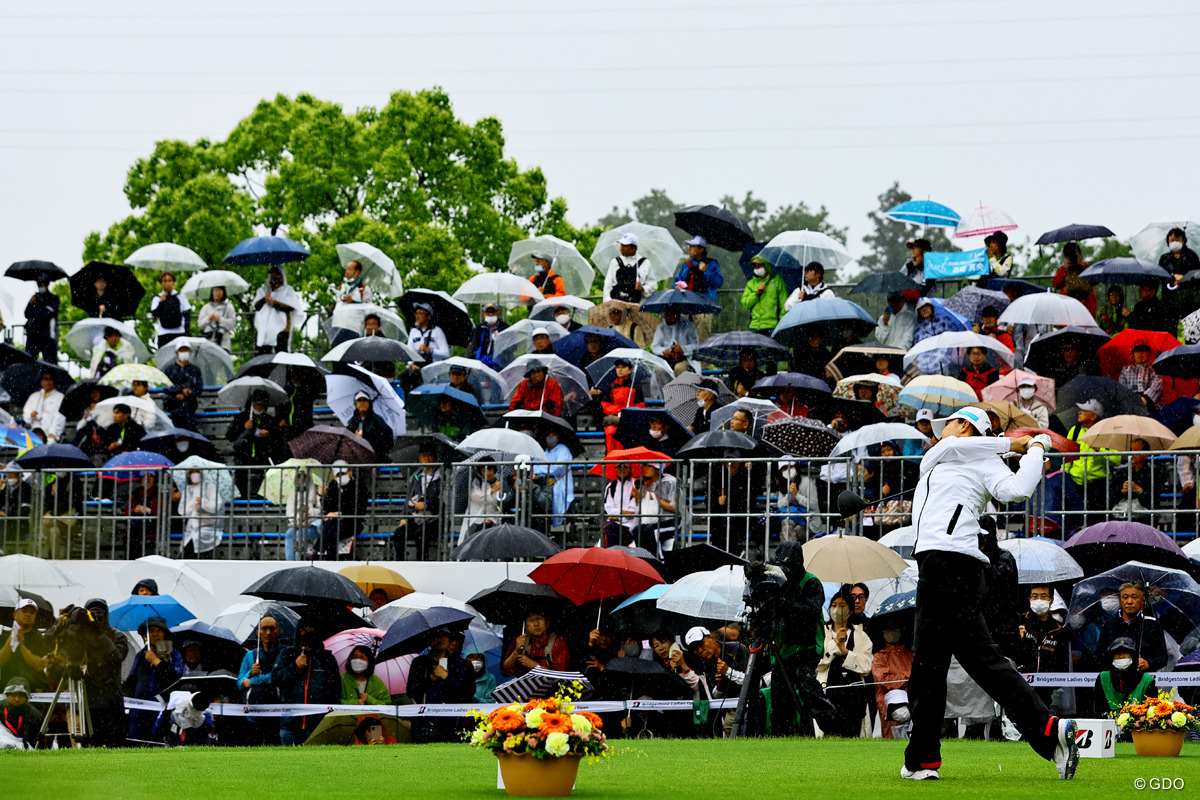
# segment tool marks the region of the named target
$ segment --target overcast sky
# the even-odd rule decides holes
[[[168,3],[5,3],[0,11],[0,166],[0,265],[29,258],[51,259],[71,271],[78,266],[84,237],[129,213],[122,188],[129,165],[162,138],[223,138],[260,98],[306,91],[349,108],[383,104],[391,90],[443,86],[464,120],[496,115],[503,122],[510,156],[545,170],[552,193],[566,197],[572,222],[585,223],[658,187],[682,203],[700,203],[751,190],[774,205],[801,201],[830,208],[834,224],[851,227],[850,251],[858,256],[876,196],[895,179],[915,197],[937,199],[963,212],[981,203],[1006,209],[1020,225],[1015,239],[1073,222],[1105,224],[1125,238],[1150,221],[1200,216],[1195,153],[1200,129],[1195,90],[1200,73],[1200,3],[1176,0],[1136,3],[1103,0],[801,0],[797,2],[613,0],[609,5],[533,0],[508,2],[240,2]]]

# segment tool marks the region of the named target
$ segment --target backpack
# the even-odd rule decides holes
[[[638,270],[645,261],[646,257],[641,257],[632,265],[627,265],[618,259],[617,269],[615,277],[615,284],[611,294],[613,298],[631,302],[640,302],[643,293],[635,289],[638,278]]]
[[[161,301],[157,309],[158,320],[164,329],[171,329],[180,327],[183,322],[183,315],[181,303],[177,294],[169,294],[166,299]]]

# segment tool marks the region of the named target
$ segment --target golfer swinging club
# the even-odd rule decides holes
[[[1055,763],[1061,780],[1073,778],[1079,761],[1075,722],[1054,717],[1034,690],[1001,653],[986,626],[981,606],[988,559],[979,549],[980,515],[992,498],[1003,503],[1028,500],[1042,477],[1044,453],[1051,443],[1047,435],[1001,438],[988,436],[990,424],[986,412],[970,406],[934,423],[944,423],[940,441],[923,456],[912,512],[916,536],[914,550],[919,569],[914,636],[914,660],[909,685],[912,727],[901,777],[916,780],[937,779],[941,764],[940,739],[947,697],[947,673],[952,655],[991,698],[1002,705],[1012,722],[1039,755]],[[999,456],[1008,452],[1023,454],[1015,475]]]

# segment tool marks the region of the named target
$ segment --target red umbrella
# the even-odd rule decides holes
[[[1053,448],[1061,453],[1079,453],[1079,444],[1051,430],[1026,427],[1022,427],[1006,431],[1004,435],[1010,438],[1015,438],[1023,436],[1034,436],[1040,434],[1046,434],[1050,436]]]
[[[643,462],[650,461],[667,462],[672,461],[671,457],[664,453],[641,446],[635,448],[611,450],[601,462],[596,464],[588,471],[592,474],[599,475],[603,474],[607,480],[614,480],[616,476],[616,462]],[[641,478],[641,463],[631,464],[634,478]]]
[[[1181,342],[1166,332],[1127,329],[1120,332],[1109,341],[1100,347],[1098,353],[1103,374],[1115,380],[1119,380],[1121,369],[1133,363],[1132,348],[1139,344],[1145,344],[1151,349],[1150,362],[1154,361],[1160,354],[1180,346]]]
[[[569,549],[548,558],[528,575],[536,583],[548,586],[576,605],[618,597],[628,597],[665,582],[658,572],[644,561],[617,550],[594,547]]]

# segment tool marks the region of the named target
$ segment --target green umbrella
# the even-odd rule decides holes
[[[382,725],[385,735],[393,738],[399,743],[411,743],[411,723],[405,719],[390,715],[349,711],[334,711],[326,714],[307,739],[305,745],[348,745],[353,743],[355,732],[363,720],[369,717],[379,720]]]

